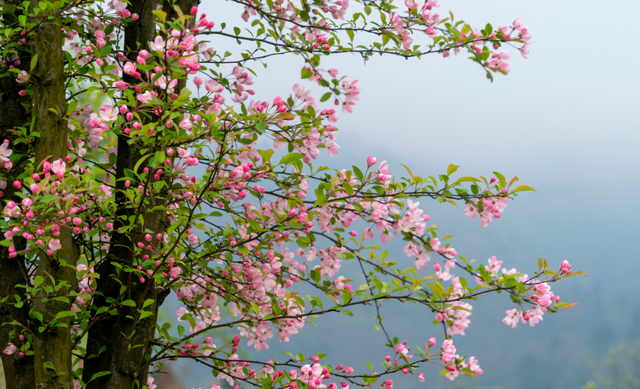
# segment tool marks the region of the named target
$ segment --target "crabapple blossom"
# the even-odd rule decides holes
[[[418,370],[423,363],[439,364],[447,378],[483,374],[475,357],[461,357],[453,344],[455,337],[464,336],[479,308],[471,304],[480,293],[505,292],[517,303],[502,321],[508,326],[540,324],[544,315],[568,307],[551,289],[551,284],[577,273],[565,259],[557,272],[543,259],[531,278],[493,257],[485,264],[474,265],[455,249],[460,241],[429,222],[430,201],[466,204],[464,213],[484,227],[501,218],[510,199],[529,188],[494,172],[490,178],[454,177],[459,166],[449,165],[444,173],[423,180],[407,168],[408,177],[402,177],[392,164],[370,156],[350,168],[331,170],[323,162],[340,152],[340,114],[358,114],[358,104],[369,85],[326,66],[330,55],[359,52],[412,58],[431,53],[446,57],[466,51],[490,78],[512,71],[504,43],[528,55],[532,35],[518,18],[509,26],[476,28],[460,20],[453,27],[436,12],[439,2],[406,0],[403,7],[375,0],[376,13],[348,0],[309,2],[234,2],[240,25],[229,15],[219,14],[221,29],[196,6],[113,0],[91,0],[81,3],[45,3],[36,14],[30,3],[12,2],[12,13],[27,18],[19,23],[3,18],[0,64],[10,90],[1,92],[0,109],[14,116],[9,130],[0,130],[0,196],[2,200],[2,258],[12,268],[27,269],[0,277],[0,302],[6,305],[11,331],[2,339],[6,360],[34,370],[20,377],[6,368],[8,387],[88,388],[156,388],[154,378],[169,360],[194,360],[214,367],[216,379],[236,388],[244,384],[286,388],[348,388],[356,384],[394,388],[393,374],[415,374],[421,383],[426,377]],[[246,356],[253,351],[268,350],[274,343],[304,341],[310,317],[352,313],[352,306],[373,305],[380,311],[389,300],[419,303],[435,320],[444,338],[438,349],[438,337],[426,335],[426,350],[398,341],[380,355],[384,371],[370,375],[342,365],[332,366],[320,349],[312,356],[300,354],[286,364]],[[301,81],[274,94],[256,79],[263,76],[254,64],[265,64],[275,56],[299,60]],[[177,301],[176,328],[160,314],[168,296]],[[403,241],[402,254],[379,246]],[[378,314],[373,318],[378,328],[391,332]],[[225,39],[239,47],[226,49]]]

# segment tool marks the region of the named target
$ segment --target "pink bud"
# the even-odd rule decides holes
[[[446,368],[447,370],[452,372],[456,370],[456,367],[453,365],[450,365],[446,366]]]
[[[434,337],[430,337],[432,338],[429,338],[428,342],[428,346],[430,347],[434,346],[437,342],[437,339]]]
[[[22,185],[20,181],[17,180],[13,182],[13,184],[14,188],[19,189],[23,186]]]
[[[190,13],[192,14],[190,15],[195,15],[193,16],[197,15],[198,9],[198,7],[194,6],[191,9]]]
[[[199,77],[195,77],[193,81],[197,88],[201,88],[199,87],[203,84],[203,80]]]
[[[374,156],[370,156],[367,158],[367,162],[368,166],[373,166],[377,162],[377,158],[373,157]]]

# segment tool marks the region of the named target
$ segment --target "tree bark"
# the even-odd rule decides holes
[[[122,133],[118,137],[118,150],[116,170],[116,192],[115,196],[119,211],[115,215],[114,228],[107,260],[98,267],[97,271],[100,275],[93,304],[97,307],[109,306],[109,299],[119,299],[121,285],[126,285],[128,289],[126,298],[135,301],[138,307],[121,306],[117,315],[109,316],[96,322],[88,333],[87,356],[98,356],[85,360],[83,379],[87,383],[96,372],[107,371],[111,373],[88,383],[87,389],[127,389],[140,388],[145,385],[149,369],[144,356],[152,353],[150,342],[154,336],[158,310],[167,293],[158,288],[153,279],[142,285],[128,273],[118,271],[112,262],[133,266],[135,251],[134,242],[143,240],[144,228],[159,232],[164,231],[167,221],[165,213],[161,211],[143,212],[145,225],[124,233],[117,232],[118,228],[124,226],[123,217],[127,220],[134,210],[126,206],[126,198],[121,191],[125,189],[124,185],[125,169],[133,170],[137,161],[142,156],[134,146],[129,143],[130,137]],[[133,0],[131,4],[130,11],[139,15],[139,19],[128,24],[125,30],[125,49],[128,53],[127,57],[134,63],[140,49],[147,46],[156,36],[155,18],[151,11],[156,10],[157,0]],[[147,299],[152,299],[154,303],[145,308],[154,314],[140,321],[138,310]],[[124,81],[134,85],[138,80],[125,74]]]
[[[136,210],[126,207],[127,198],[120,192],[125,189],[124,185],[125,169],[133,170],[137,161],[144,156],[130,143],[130,137],[121,133],[118,137],[118,150],[116,172],[116,201],[119,210],[115,216],[113,233],[109,252],[109,260],[105,261],[97,270],[100,275],[94,304],[98,307],[108,305],[108,300],[120,298],[120,285],[128,285],[127,298],[136,302],[137,307],[121,307],[117,315],[105,318],[95,323],[89,332],[87,347],[87,355],[96,355],[106,346],[99,357],[86,360],[83,379],[86,383],[95,373],[108,370],[111,374],[97,379],[87,384],[87,389],[131,389],[144,386],[150,368],[145,357],[152,354],[151,342],[154,337],[159,308],[169,292],[155,284],[154,280],[148,280],[146,284],[141,284],[128,273],[117,274],[117,269],[111,262],[132,266],[135,259],[135,243],[143,240],[145,230],[151,230],[155,234],[164,232],[168,224],[166,212],[161,210],[148,211],[156,205],[166,205],[166,200],[160,196],[153,199],[147,209],[138,210],[144,217],[144,225],[122,234],[117,231]],[[157,32],[152,10],[156,9],[157,0],[133,0],[131,4],[130,12],[139,14],[139,18],[136,22],[128,24],[125,30],[125,50],[130,61],[135,62],[139,51],[155,38]],[[138,309],[149,298],[155,302],[145,309],[154,313],[150,316],[140,321],[130,319],[139,317]],[[192,6],[197,5],[197,0],[178,0],[175,5],[188,15]],[[167,14],[167,19],[176,18],[178,14],[173,7],[166,0],[163,9]],[[130,84],[136,84],[138,80],[125,74],[124,81]],[[186,80],[179,80],[176,90],[181,90],[186,84]],[[195,25],[193,20],[189,23],[191,28]],[[152,116],[151,120],[158,119]]]
[[[15,308],[16,296],[23,302],[26,298],[23,288],[15,288],[19,284],[28,284],[28,279],[25,266],[25,258],[21,255],[10,259],[7,247],[1,246],[0,252],[0,299],[5,300],[5,304],[0,304],[0,315],[2,319],[0,323],[0,347],[6,347],[7,343],[11,342],[19,348],[23,343],[19,338],[21,327],[5,324],[15,321],[19,322],[23,327],[28,327],[28,303],[21,308]],[[8,130],[23,126],[27,121],[27,115],[21,101],[29,99],[19,97],[20,86],[13,77],[2,77],[0,81],[0,141],[6,139],[10,140],[12,145],[15,138]],[[4,371],[5,381],[7,388],[35,388],[34,361],[33,355],[26,355],[21,358],[17,352],[12,355],[0,354]],[[15,190],[10,184],[5,191],[4,197],[7,199],[20,200],[14,196]],[[3,14],[3,22],[10,24],[17,21],[16,15],[10,14]],[[25,144],[11,146],[17,152],[23,154],[27,152]],[[24,53],[20,57],[21,63],[20,68],[26,68],[25,64],[29,62],[29,57]],[[20,166],[15,166],[11,172],[13,176],[18,176],[25,170]],[[13,239],[19,251],[25,242],[20,238]]]
[[[67,153],[67,124],[64,118],[67,105],[65,96],[64,73],[64,60],[61,16],[41,14],[34,19],[38,26],[31,35],[31,55],[38,56],[36,65],[31,74],[35,128],[41,134],[35,143],[35,166],[47,158],[51,160],[65,157]],[[56,389],[67,389],[72,387],[72,361],[69,317],[56,320],[66,326],[49,326],[59,312],[70,311],[71,303],[51,299],[42,301],[49,294],[41,287],[34,299],[33,306],[34,312],[41,312],[44,322],[34,324],[33,339],[35,356],[34,369],[37,388]],[[75,267],[78,257],[78,251],[75,245],[69,228],[62,227],[58,238],[62,246],[52,257],[42,251],[39,256],[39,265],[36,275],[44,278],[43,287],[52,286],[55,294],[64,295],[68,287],[56,289],[59,282],[64,280],[70,287],[76,283]],[[32,0],[32,8],[39,6],[37,0]]]

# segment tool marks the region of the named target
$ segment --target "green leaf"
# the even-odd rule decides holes
[[[572,272],[564,275],[564,277],[576,276],[580,275],[584,275],[586,278],[587,274],[585,272],[579,271],[575,271],[577,272]]]
[[[346,31],[349,36],[351,42],[353,42],[354,38],[354,32],[350,29],[349,29]]]
[[[30,64],[30,71],[32,71],[35,67],[37,63],[38,58],[38,54],[37,53],[32,56]]]
[[[94,374],[93,374],[92,378],[86,383],[88,383],[100,377],[112,374],[110,371],[100,371],[102,372],[98,372]]]
[[[313,76],[313,73],[305,68],[302,68],[301,71],[301,78],[303,79],[307,79]]]
[[[164,23],[166,19],[167,13],[161,10],[153,10],[155,11],[150,11],[155,15]]]
[[[143,308],[145,308],[150,305],[154,303],[156,301],[153,299],[147,299],[143,304]]]
[[[60,311],[62,312],[58,312],[54,318],[54,320],[58,320],[72,315],[75,314],[71,311]]]
[[[140,166],[147,158],[151,157],[152,154],[148,154],[139,159],[134,167],[133,171],[137,173]]]
[[[310,273],[310,277],[316,282],[320,282],[321,278],[320,273],[318,270],[312,270]]]
[[[518,185],[513,191],[513,193],[524,191],[536,191],[535,189],[529,186],[525,185]]]
[[[492,25],[491,24],[487,24],[485,27],[485,31],[484,32],[486,35],[490,35],[493,31]]]
[[[462,177],[455,181],[455,183],[466,182],[482,182],[481,180],[474,177],[464,176],[466,177]]]
[[[41,276],[36,276],[34,279],[34,289],[39,287],[44,281],[44,278]]]
[[[448,176],[456,172],[460,166],[456,165],[450,164],[447,169],[447,174]]]
[[[288,164],[295,161],[302,159],[304,157],[302,154],[296,153],[292,153],[283,157],[279,163],[280,164]]]
[[[505,184],[506,182],[506,180],[504,176],[498,172],[493,172],[494,174],[498,179],[501,183]]]
[[[35,311],[32,313],[35,318],[41,322],[43,322],[43,317],[42,313]]]
[[[132,307],[136,307],[136,303],[133,300],[129,299],[130,300],[126,300],[120,303],[122,304],[120,305]]]

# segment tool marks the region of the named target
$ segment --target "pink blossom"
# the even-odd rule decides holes
[[[190,245],[194,246],[198,244],[199,243],[199,239],[195,234],[191,234],[189,235],[188,236],[188,241]]]
[[[165,42],[163,38],[162,37],[158,35],[155,39],[154,41],[149,42],[149,46],[153,51],[157,51],[164,52],[165,48]]]
[[[21,84],[29,80],[29,74],[25,71],[24,70],[19,72],[17,79],[16,78],[17,83]]]
[[[103,121],[108,122],[116,120],[118,116],[118,111],[116,107],[114,107],[107,105],[102,105],[101,108],[100,117],[101,117]]]
[[[17,347],[12,343],[8,343],[6,347],[3,351],[3,353],[7,355],[11,355],[15,353],[17,351]]]
[[[153,96],[150,91],[146,90],[145,93],[137,95],[137,99],[143,104],[147,104],[151,102],[153,98]]]
[[[51,172],[53,172],[60,180],[63,177],[66,170],[66,164],[60,159],[58,159],[51,164]]]
[[[57,239],[51,239],[49,242],[48,246],[51,250],[56,251],[60,249],[62,247],[60,241]]]
[[[12,150],[8,149],[9,143],[7,140],[0,145],[0,160],[4,162],[8,162],[9,158],[12,154]]]

